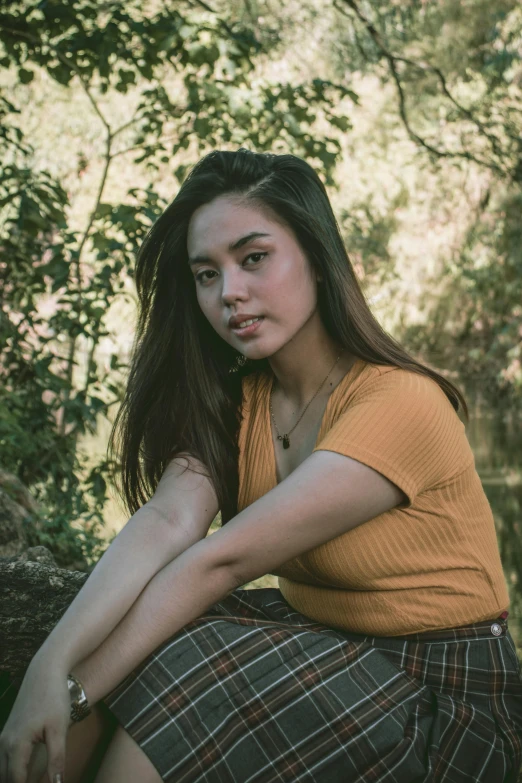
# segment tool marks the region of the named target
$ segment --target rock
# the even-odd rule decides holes
[[[57,623],[88,577],[88,573],[77,568],[77,563],[72,564],[73,570],[58,567],[52,552],[44,546],[29,546],[25,530],[32,522],[37,523],[42,517],[42,512],[28,490],[16,476],[0,469],[0,672],[13,677],[15,681],[22,676],[34,655]],[[86,564],[82,561],[79,568],[85,568]]]
[[[15,557],[0,559],[0,672],[7,672],[15,678],[23,675],[33,657],[64,613],[87,579],[89,574],[62,569],[33,560]],[[34,547],[39,550],[44,547]]]

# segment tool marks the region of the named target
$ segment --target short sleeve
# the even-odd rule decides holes
[[[448,398],[438,384],[429,377],[400,368],[387,368],[361,385],[331,427],[317,443],[313,451],[326,450],[341,453],[373,468],[398,486],[408,497],[408,506],[412,505],[419,494],[444,483],[459,475],[474,459],[465,432],[465,428]]]

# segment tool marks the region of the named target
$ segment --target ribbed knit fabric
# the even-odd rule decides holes
[[[324,624],[352,632],[384,636],[393,636],[465,625],[497,616],[508,607],[509,600],[498,548],[492,512],[480,480],[464,426],[442,389],[431,378],[392,366],[377,366],[358,359],[329,397],[314,449],[338,452],[366,464],[394,482],[408,497],[407,503],[382,514],[280,566],[274,573],[279,577],[279,589],[292,608]],[[243,379],[243,417],[240,434],[238,513],[277,485],[268,399],[272,377],[266,374],[253,374]]]

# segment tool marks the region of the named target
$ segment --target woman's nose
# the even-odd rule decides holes
[[[246,295],[246,282],[243,276],[239,273],[235,272],[222,275],[222,292],[221,294],[223,303],[227,304],[239,298],[244,298]]]

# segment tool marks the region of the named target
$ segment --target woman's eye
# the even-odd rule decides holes
[[[204,278],[203,276],[210,273],[213,274],[212,270],[203,270],[205,271],[199,273],[195,276],[195,280],[198,282],[204,283],[209,278]]]
[[[263,252],[257,252],[249,255],[245,260],[245,261],[249,259],[249,258],[253,258],[255,256],[259,256],[263,257],[267,255],[267,253]]]
[[[215,274],[214,270],[204,270],[195,276],[196,281],[203,284],[213,278],[204,277],[204,275]],[[259,261],[254,261],[254,264],[258,264],[260,260],[268,254],[265,252],[255,252],[257,253],[252,253],[245,258],[244,261],[247,261],[251,258],[258,257]]]

